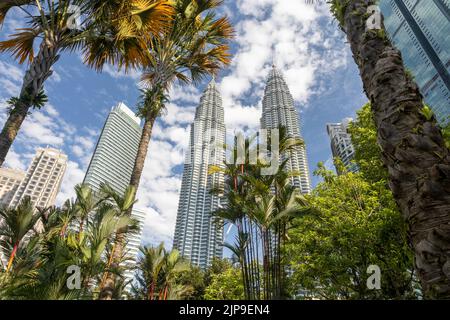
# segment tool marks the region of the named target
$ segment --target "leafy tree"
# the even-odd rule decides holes
[[[407,245],[405,225],[390,192],[387,188],[374,185],[362,178],[361,174],[348,173],[337,177],[320,165],[316,173],[326,179],[313,192],[309,199],[310,203],[316,209],[316,215],[297,219],[297,227],[290,230],[290,243],[286,247],[286,255],[289,259],[292,272],[291,289],[294,296],[302,289],[306,289],[309,294],[316,298],[335,299],[401,299],[414,297],[414,280],[412,255]],[[378,265],[381,270],[381,290],[369,290],[366,283],[368,277],[367,268],[371,265]]]
[[[370,103],[366,103],[357,113],[357,119],[349,125],[349,130],[351,137],[352,143],[355,149],[355,156],[354,161],[358,164],[359,171],[364,179],[373,183],[383,181],[387,184],[388,176],[387,170],[384,166],[382,160],[381,150],[377,142],[377,133],[371,109]]]
[[[208,282],[205,278],[205,272],[199,267],[190,265],[189,270],[179,273],[176,282],[185,287],[186,289],[183,296],[183,300],[202,300]]]
[[[371,14],[369,7],[377,4],[377,0],[330,0],[330,7],[342,30],[346,35],[356,63],[359,68],[365,92],[370,100],[374,122],[377,130],[377,141],[382,151],[382,161],[388,170],[389,184],[404,220],[408,225],[410,244],[415,254],[415,267],[426,297],[450,298],[450,281],[448,249],[450,245],[450,238],[448,234],[448,226],[450,222],[450,151],[446,146],[444,138],[436,123],[436,119],[423,104],[423,98],[416,84],[404,67],[401,53],[393,45],[387,36],[382,20],[378,29],[367,28],[367,22]]]
[[[240,300],[244,299],[244,288],[240,269],[230,266],[224,272],[212,274],[211,279],[211,283],[206,287],[205,292],[204,298],[207,300]]]

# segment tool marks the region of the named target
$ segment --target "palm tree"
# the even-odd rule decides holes
[[[25,197],[16,209],[0,208],[0,218],[2,218],[0,224],[0,247],[4,253],[9,253],[8,264],[7,262],[6,272],[11,271],[16,254],[23,242],[25,242],[25,236],[30,233],[41,216],[42,212],[35,212],[33,204],[29,197]]]
[[[140,250],[141,255],[138,260],[137,265],[138,274],[137,275],[137,279],[139,286],[138,288],[133,285],[132,290],[136,298],[146,300],[154,300],[157,292],[159,292],[161,285],[162,271],[164,267],[166,255],[163,242],[158,247],[141,247]]]
[[[170,253],[166,253],[165,257],[164,272],[164,284],[162,289],[160,293],[160,300],[167,300],[169,296],[174,297],[174,294],[170,294],[172,290],[176,291],[181,288],[175,284],[175,280],[177,275],[181,272],[187,271],[190,269],[190,265],[185,261],[182,258],[178,250],[172,250]]]
[[[142,76],[142,82],[146,86],[139,104],[139,114],[144,120],[144,126],[130,183],[132,187],[138,188],[146,157],[154,123],[164,110],[170,87],[177,80],[185,84],[198,82],[206,75],[215,73],[223,66],[230,63],[228,41],[233,35],[233,29],[226,17],[217,18],[215,12],[223,3],[219,0],[179,0],[174,3],[175,15],[170,27],[164,34],[157,38],[152,39],[149,61]]]
[[[129,217],[128,212],[135,202],[135,190],[133,186],[128,186],[123,196],[119,194],[108,185],[101,185],[101,192],[104,196],[104,200],[108,200],[113,203],[118,217]],[[114,269],[119,267],[119,263],[123,255],[122,250],[116,250],[117,246],[123,247],[125,245],[126,235],[137,231],[138,226],[132,229],[128,228],[118,229],[116,233],[114,242],[111,251],[107,267],[107,269]],[[100,287],[101,291],[99,295],[99,299],[112,299],[115,290],[114,286],[115,278],[115,274],[111,272],[106,272],[102,280]]]
[[[96,199],[94,194],[91,188],[88,185],[83,184],[75,186],[76,200],[74,208],[76,213],[79,224],[78,228],[79,238],[80,239],[82,235],[84,226],[88,220],[91,213],[98,207],[99,203]]]
[[[51,69],[58,60],[61,52],[81,49],[83,53],[85,64],[100,71],[105,63],[115,64],[126,69],[146,62],[148,48],[143,40],[149,35],[159,34],[170,19],[171,9],[167,1],[136,0],[130,1],[119,1],[123,5],[114,6],[118,1],[60,0],[56,2],[48,0],[44,3],[40,0],[33,1],[8,1],[0,7],[0,19],[5,16],[7,11],[14,4],[20,5],[35,4],[39,14],[35,16],[29,14],[28,27],[13,35],[11,39],[0,42],[0,52],[11,52],[20,64],[29,61],[29,66],[25,75],[19,96],[11,98],[8,102],[11,109],[7,120],[0,134],[0,166],[2,165],[9,150],[31,108],[39,109],[45,105],[47,99],[43,90],[45,81],[52,73]],[[89,17],[80,29],[70,29],[69,21],[72,17],[73,13],[69,11],[72,5],[78,5]],[[34,43],[37,38],[42,38],[37,56],[34,55]]]
[[[307,200],[290,184],[291,177],[299,173],[286,171],[291,149],[297,148],[304,143],[300,139],[289,136],[284,128],[280,128],[279,133],[278,153],[285,158],[273,175],[263,175],[263,169],[269,166],[266,159],[259,158],[256,164],[251,164],[249,155],[254,147],[255,137],[247,139],[236,139],[232,152],[236,159],[238,143],[243,143],[246,159],[244,164],[225,164],[221,167],[212,165],[209,169],[209,174],[222,172],[226,175],[224,190],[212,190],[217,194],[225,194],[226,199],[225,206],[214,212],[215,216],[237,226],[237,236],[234,244],[223,244],[228,248],[239,258],[242,274],[246,299],[277,299],[282,298],[284,269],[282,265],[281,249],[287,235],[291,220],[297,216],[311,213]],[[260,253],[262,257],[262,274],[260,270]],[[273,155],[275,150],[270,150]]]
[[[401,55],[388,38],[383,25],[380,30],[371,30],[366,28],[369,6],[376,5],[377,1],[355,0],[331,0],[332,11],[346,35],[362,78],[364,89],[370,100],[378,134],[378,142],[382,150],[382,157],[389,174],[389,184],[395,199],[409,227],[410,244],[415,253],[415,267],[426,297],[450,298],[450,280],[448,247],[450,247],[450,238],[448,234],[450,219],[450,154],[434,117],[424,105],[422,96],[416,84],[405,69]]]
[[[111,244],[118,233],[129,233],[137,231],[137,221],[119,212],[124,212],[112,201],[102,200],[92,207],[90,218],[86,220],[82,235],[74,228],[67,228],[68,224],[76,227],[77,217],[73,212],[73,207],[38,209],[42,219],[41,233],[27,233],[27,241],[23,241],[19,244],[13,268],[9,273],[0,274],[0,298],[17,299],[90,299],[95,298],[99,290],[98,285],[106,273],[114,273],[122,284],[126,284],[123,280],[123,266],[110,266]],[[80,268],[80,280],[82,287],[78,290],[70,290],[66,285],[67,275],[66,271],[68,267],[74,265]],[[124,262],[129,257],[118,257],[119,263]],[[115,297],[120,294],[120,289],[123,285],[114,292]],[[61,238],[60,233],[66,227],[65,236]],[[117,202],[124,203],[121,199],[117,198]],[[20,220],[26,221],[27,219],[20,218]],[[65,218],[60,219],[61,214]]]

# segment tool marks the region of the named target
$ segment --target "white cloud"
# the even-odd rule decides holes
[[[63,204],[67,199],[75,198],[74,186],[77,184],[82,183],[85,174],[85,170],[81,169],[78,163],[73,161],[69,160],[67,164],[67,168],[62,181],[61,188],[56,200],[56,204],[59,205]]]
[[[25,170],[27,169],[27,164],[24,163],[24,159],[21,154],[17,153],[12,149],[8,152],[8,153],[5,160],[5,166],[8,167],[16,169]]]
[[[23,73],[21,69],[14,65],[4,62],[0,61],[0,73],[2,76],[7,78],[15,82],[21,82],[23,78]]]
[[[129,78],[135,80],[139,80],[141,75],[139,71],[132,69],[126,72],[123,70],[118,70],[114,67],[110,65],[105,65],[103,69],[103,72],[116,79],[123,78]]]
[[[303,1],[261,0],[241,0],[236,3],[239,12],[245,16],[236,25],[237,36],[236,41],[238,48],[234,56],[230,71],[220,82],[220,89],[223,98],[227,127],[255,127],[259,125],[260,109],[260,104],[263,94],[264,85],[272,64],[276,64],[283,74],[295,101],[298,106],[304,106],[314,92],[313,87],[319,83],[319,76],[331,72],[345,63],[345,53],[341,39],[335,31],[335,26],[330,25],[328,20],[324,23],[321,19],[330,15],[326,4],[316,5],[309,4]],[[249,96],[251,99],[242,99]]]

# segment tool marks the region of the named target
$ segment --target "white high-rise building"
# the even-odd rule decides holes
[[[285,127],[288,136],[294,138],[302,138],[300,131],[299,115],[294,105],[294,100],[282,75],[274,65],[268,77],[263,100],[263,108],[261,122],[261,129],[280,129],[280,127]],[[309,170],[305,146],[297,146],[287,154],[281,155],[281,159],[289,158],[286,169],[291,172],[297,172],[301,174],[291,178],[292,185],[299,189],[301,193],[306,194],[310,193],[311,189]]]
[[[103,128],[87,171],[83,183],[89,185],[95,192],[99,192],[101,183],[107,183],[117,192],[124,193],[129,184],[137,153],[142,131],[140,124],[140,120],[124,103],[119,103],[116,107],[112,108]]]
[[[24,197],[29,196],[33,205],[36,207],[45,208],[55,205],[56,197],[60,189],[61,184],[67,165],[68,157],[59,150],[51,148],[39,148],[32,162],[19,186],[14,193],[8,206],[15,208],[22,201]]]
[[[25,177],[26,173],[25,171],[7,168],[0,168],[0,205],[9,206],[14,194]]]
[[[120,103],[112,109],[106,121],[98,141],[86,174],[83,183],[87,185],[96,193],[100,191],[100,186],[104,183],[109,185],[117,192],[123,195],[129,184],[138,150],[140,140],[142,131],[140,124],[140,120],[124,103]],[[141,228],[140,232],[129,236],[127,240],[128,241],[125,249],[132,260],[127,263],[130,265],[135,265],[138,251],[141,241],[143,224],[145,219],[145,212],[141,210],[133,210],[132,216],[140,222]],[[130,271],[125,274],[126,280],[131,280],[135,274]]]
[[[195,121],[191,128],[189,149],[186,155],[176,223],[173,247],[181,252],[182,256],[186,258],[193,264],[205,268],[209,266],[214,258],[221,258],[223,249],[223,224],[217,222],[211,213],[220,207],[220,196],[210,194],[211,189],[220,186],[224,181],[224,175],[219,173],[211,175],[207,173],[210,165],[223,165],[225,158],[225,149],[216,147],[225,144],[225,136],[224,111],[220,94],[213,79],[201,98],[200,103],[196,110]]]
[[[349,124],[354,120],[351,118],[345,118],[341,123],[337,123],[327,124],[327,131],[331,141],[331,145],[332,153],[334,158],[340,158],[343,163],[349,171],[356,172],[358,169],[356,165],[351,161],[353,160],[355,151],[351,140],[351,136],[348,130]],[[336,168],[339,174],[343,173]]]

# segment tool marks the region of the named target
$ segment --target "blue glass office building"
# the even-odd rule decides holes
[[[449,121],[450,113],[450,0],[381,0],[380,5],[388,35],[395,45],[401,52],[407,69],[411,71],[424,97],[425,101],[433,110],[441,123]]]

